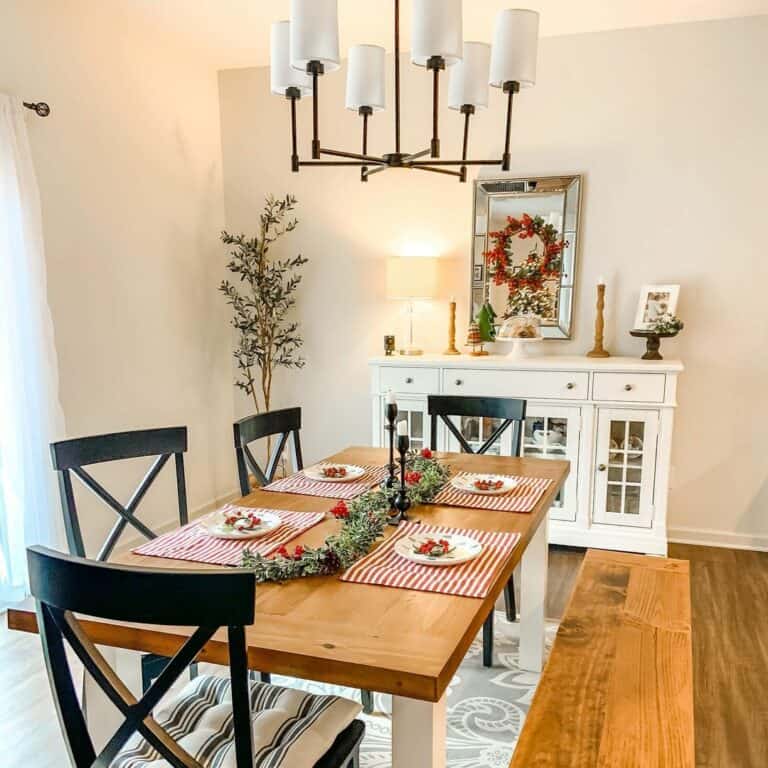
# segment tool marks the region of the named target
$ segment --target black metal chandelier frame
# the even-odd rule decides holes
[[[297,122],[297,101],[301,99],[301,90],[296,87],[287,88],[285,94],[290,103],[292,148],[291,167],[294,173],[304,167],[352,166],[361,168],[361,181],[366,183],[371,175],[393,168],[401,168],[431,172],[457,177],[461,183],[467,181],[467,166],[500,165],[503,171],[510,171],[511,124],[514,95],[519,92],[520,84],[516,81],[503,82],[502,89],[507,96],[504,154],[500,159],[478,160],[467,159],[468,151],[470,119],[475,112],[475,105],[463,104],[459,110],[464,116],[462,159],[458,160],[440,160],[439,115],[439,74],[446,69],[445,58],[436,55],[427,60],[425,68],[433,73],[432,137],[429,148],[413,153],[404,153],[401,149],[400,39],[400,1],[394,0],[394,66],[395,114],[394,129],[395,151],[381,156],[368,155],[368,122],[373,112],[371,107],[361,106],[358,111],[362,119],[362,147],[360,153],[350,152],[326,148],[321,145],[319,119],[319,79],[324,73],[324,64],[319,61],[309,61],[305,70],[312,78],[313,135],[311,147],[311,160],[301,160],[298,153]],[[338,160],[322,160],[323,156],[342,158]],[[459,171],[450,169],[459,166]]]

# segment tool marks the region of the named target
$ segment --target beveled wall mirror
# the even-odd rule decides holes
[[[550,177],[482,179],[475,181],[474,226],[472,244],[471,311],[473,320],[485,302],[489,303],[496,314],[496,321],[499,325],[504,318],[517,315],[534,314],[541,317],[541,334],[546,339],[571,339],[579,233],[579,222],[582,180],[580,175]]]

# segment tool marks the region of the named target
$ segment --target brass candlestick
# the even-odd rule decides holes
[[[592,358],[603,358],[610,357],[610,353],[603,348],[604,332],[604,325],[605,285],[601,283],[597,285],[597,295],[595,329],[595,339],[593,349],[587,353],[587,357]]]
[[[449,343],[448,347],[444,352],[445,355],[461,355],[460,351],[456,347],[456,302],[452,299],[449,304],[449,329],[448,333],[449,337]]]

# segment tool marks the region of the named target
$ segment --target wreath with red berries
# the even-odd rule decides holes
[[[317,548],[297,546],[290,550],[284,546],[278,549],[273,556],[266,557],[247,549],[243,553],[241,566],[254,572],[257,582],[280,581],[314,575],[330,575],[346,569],[357,560],[369,552],[374,543],[383,535],[391,509],[388,493],[381,489],[374,489],[349,502],[339,501],[329,512],[342,523],[340,530],[327,538],[322,546]],[[413,506],[431,501],[445,484],[450,476],[450,470],[434,458],[431,451],[426,448],[418,453],[412,453],[408,456],[405,476],[408,496]]]
[[[488,233],[494,247],[484,253],[491,277],[495,285],[500,286],[506,284],[510,294],[522,288],[528,288],[534,291],[542,291],[544,280],[560,278],[562,267],[562,252],[568,244],[553,225],[545,222],[541,216],[534,216],[524,213],[520,219],[510,216],[504,229]],[[522,240],[537,238],[544,244],[542,251],[534,241],[525,263],[517,265],[513,264],[511,258],[511,243],[516,238]]]

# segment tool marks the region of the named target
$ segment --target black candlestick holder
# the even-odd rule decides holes
[[[395,525],[408,520],[407,511],[411,505],[410,499],[408,497],[405,477],[406,473],[407,455],[410,446],[408,435],[399,435],[397,446],[399,457],[398,462],[400,466],[400,482],[399,487],[391,502],[393,509],[397,511],[389,519],[390,524]]]
[[[396,484],[396,472],[397,468],[394,458],[394,441],[396,430],[396,421],[398,410],[396,403],[387,403],[386,408],[386,414],[387,424],[385,428],[389,433],[389,462],[388,466],[389,472],[387,479],[385,481],[385,486],[388,490],[394,488]]]

